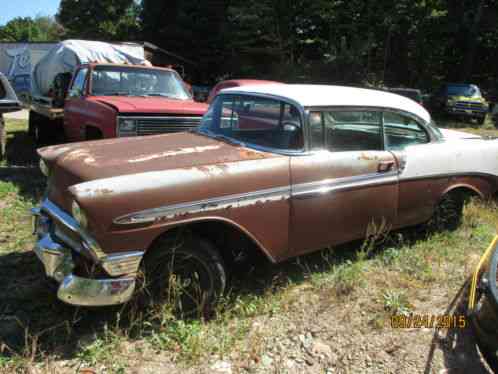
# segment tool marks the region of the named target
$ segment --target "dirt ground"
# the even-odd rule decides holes
[[[25,123],[10,121],[10,145],[28,144],[15,163],[16,152],[8,149],[9,161],[0,168],[0,373],[273,373],[490,373],[479,352],[470,327],[445,329],[425,328],[398,329],[391,326],[390,315],[405,311],[420,315],[465,315],[468,288],[467,280],[480,256],[495,233],[498,216],[496,203],[472,204],[466,208],[463,225],[457,231],[407,243],[382,245],[365,258],[358,253],[361,243],[327,250],[278,265],[271,265],[259,258],[246,273],[234,274],[231,292],[223,309],[210,321],[179,321],[163,316],[160,322],[155,319],[123,320],[118,308],[93,309],[72,307],[57,301],[52,283],[44,277],[43,269],[31,250],[33,243],[27,209],[35,204],[43,192],[44,178],[33,166],[37,160],[25,137]]]

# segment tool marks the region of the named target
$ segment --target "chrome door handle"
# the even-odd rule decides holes
[[[378,165],[378,167],[377,171],[381,173],[383,173],[391,171],[393,167],[395,162],[393,161],[380,161]]]

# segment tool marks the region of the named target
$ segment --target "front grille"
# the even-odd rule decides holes
[[[196,117],[157,117],[141,118],[137,119],[137,135],[150,135],[168,133],[187,131],[197,128],[199,126],[202,116]]]
[[[485,109],[482,103],[480,102],[475,102],[457,101],[455,105],[456,109],[467,110],[471,110],[484,111]]]

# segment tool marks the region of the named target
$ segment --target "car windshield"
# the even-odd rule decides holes
[[[145,68],[129,67],[97,66],[92,73],[92,95],[105,95],[144,96],[152,96],[170,98],[182,100],[190,99],[190,96],[178,74],[172,71]]]
[[[438,139],[442,139],[443,137],[443,135],[436,123],[432,120],[431,121],[428,125],[436,136],[437,136]]]
[[[447,88],[447,94],[450,96],[455,96],[476,97],[481,97],[481,94],[478,87],[474,85],[448,85]]]
[[[246,95],[242,96],[225,94],[217,97],[202,120],[199,131],[220,140],[229,141],[273,149],[294,151],[303,149],[302,121],[299,110],[291,104],[275,99]]]

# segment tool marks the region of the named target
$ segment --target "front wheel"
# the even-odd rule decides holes
[[[484,117],[477,117],[477,121],[479,125],[483,125],[485,121],[485,117],[486,119],[485,115]]]
[[[209,314],[213,309],[226,287],[226,270],[222,259],[219,253],[211,243],[199,237],[189,234],[165,238],[160,241],[144,259],[143,273],[140,286],[137,292],[141,295],[140,299],[146,300],[147,304],[168,303],[175,315],[183,317],[202,316]]]

